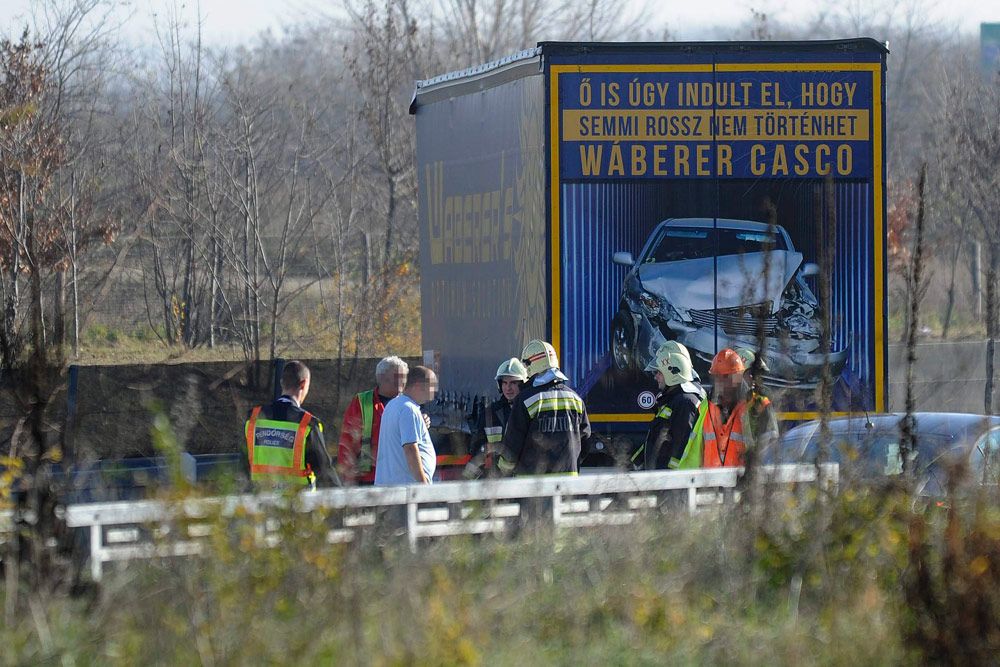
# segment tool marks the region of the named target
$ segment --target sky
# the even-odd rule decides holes
[[[124,20],[125,36],[141,41],[152,29],[154,13],[162,19],[174,5],[192,25],[200,12],[204,21],[203,36],[212,45],[230,45],[246,42],[259,33],[268,29],[280,35],[281,28],[317,11],[337,13],[341,2],[335,0],[177,0],[115,0],[121,7],[116,14]],[[808,20],[824,7],[874,6],[888,8],[908,4],[906,0],[717,0],[647,0],[645,5],[658,22],[667,24],[673,36],[679,40],[707,39],[714,28],[737,25],[749,18],[752,7],[779,21]],[[1000,22],[1000,0],[945,0],[923,2],[929,17],[971,35],[978,35],[980,22]],[[12,35],[19,32],[31,10],[41,0],[0,0],[0,34]],[[627,0],[634,6],[642,5],[644,0]]]

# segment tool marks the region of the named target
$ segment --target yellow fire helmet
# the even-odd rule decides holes
[[[515,379],[525,383],[528,378],[528,371],[523,362],[516,358],[511,358],[501,363],[496,372],[495,379],[499,381],[506,377]]]
[[[548,370],[558,369],[559,363],[556,353],[552,345],[547,342],[536,339],[529,342],[524,348],[522,352],[522,360],[527,367],[528,376],[532,377]]]

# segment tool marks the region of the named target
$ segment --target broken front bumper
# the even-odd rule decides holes
[[[846,364],[848,352],[846,348],[826,354],[819,353],[819,342],[814,339],[790,339],[768,336],[763,339],[762,353],[769,369],[764,378],[764,385],[811,390],[820,384],[825,366],[829,369],[829,376],[835,381],[841,374]],[[717,349],[742,347],[755,350],[759,347],[756,336],[730,335],[720,328],[708,327],[696,327],[673,321],[656,326],[644,317],[640,317],[637,339],[636,362],[641,369],[653,358],[661,345],[669,339],[676,340],[686,346],[694,359],[698,359],[709,365]],[[703,379],[708,380],[707,374],[703,374]]]

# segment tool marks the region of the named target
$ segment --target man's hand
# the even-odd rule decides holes
[[[428,414],[424,413],[421,413],[426,427],[429,429],[431,425],[431,420]]]

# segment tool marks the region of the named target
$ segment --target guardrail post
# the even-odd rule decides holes
[[[92,579],[96,582],[101,581],[103,570],[103,553],[101,532],[102,528],[100,523],[90,525],[90,547],[91,569]]]
[[[410,493],[407,494],[406,517],[406,530],[409,546],[411,553],[417,553],[418,531],[418,504],[415,502]]]

